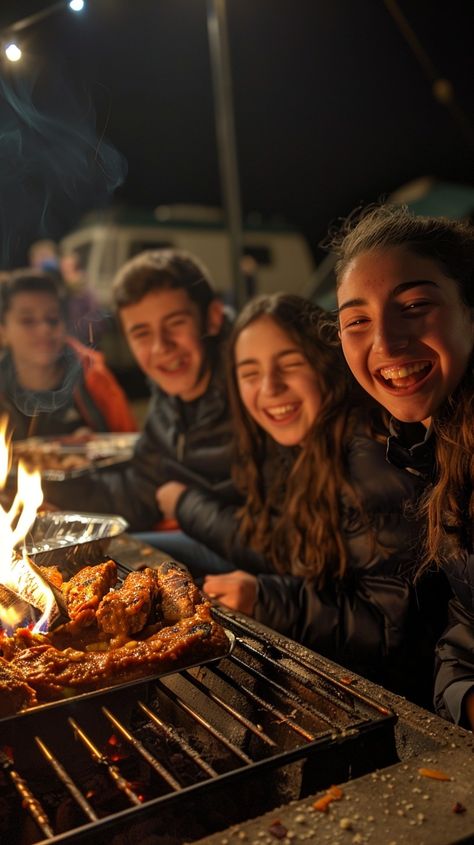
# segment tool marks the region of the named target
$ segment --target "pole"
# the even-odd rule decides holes
[[[240,267],[242,252],[242,218],[235,136],[230,58],[226,17],[226,0],[207,0],[207,23],[213,85],[217,140],[221,185],[230,240],[230,263],[235,307],[239,310],[246,300],[243,276]]]

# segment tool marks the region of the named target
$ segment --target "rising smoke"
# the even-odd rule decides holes
[[[124,181],[127,170],[126,159],[101,135],[96,126],[96,115],[89,92],[75,90],[57,65],[32,72],[30,67],[16,68],[8,74],[0,73],[0,261],[3,268],[24,264],[27,248],[34,239],[45,237],[57,239],[74,226],[83,212],[106,205],[113,191]]]

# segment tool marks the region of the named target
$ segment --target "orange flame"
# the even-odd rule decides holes
[[[30,566],[25,550],[20,557],[16,550],[35,521],[37,511],[43,500],[40,472],[36,471],[31,472],[20,462],[18,468],[17,491],[12,504],[7,512],[0,504],[0,584],[41,611],[42,615],[35,625],[34,630],[39,630],[48,618],[54,605],[54,594]],[[0,488],[4,488],[11,464],[11,452],[7,429],[8,419],[0,418]],[[6,628],[15,628],[22,620],[22,614],[15,606],[14,602],[7,605],[0,602],[0,622]]]

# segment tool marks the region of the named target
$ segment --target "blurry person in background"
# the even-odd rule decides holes
[[[416,217],[403,208],[383,206],[367,209],[349,224],[334,246],[340,258],[337,267],[340,335],[344,354],[353,374],[363,387],[391,416],[391,435],[388,440],[387,457],[395,465],[420,478],[426,489],[420,512],[426,520],[424,535],[424,568],[442,567],[453,590],[448,627],[438,643],[435,703],[439,714],[474,730],[474,242],[474,228],[467,223],[441,218]]]
[[[60,280],[61,275],[58,244],[51,239],[42,239],[34,242],[30,245],[28,252],[28,260],[30,267],[36,270],[44,271],[50,273],[56,280]]]
[[[7,413],[14,440],[22,439],[32,435],[53,435],[68,434],[85,427],[93,431],[107,431],[128,432],[136,430],[136,424],[124,394],[105,364],[101,354],[87,349],[75,339],[68,337],[66,327],[66,305],[63,288],[53,277],[44,271],[26,269],[4,274],[0,287],[0,330],[3,350],[0,362],[0,412]]]
[[[140,368],[151,381],[152,395],[143,431],[137,442],[133,458],[125,469],[103,471],[94,478],[49,487],[47,500],[59,505],[76,508],[85,500],[91,510],[122,515],[134,531],[153,532],[140,536],[183,563],[198,559],[202,547],[185,534],[188,524],[194,524],[197,510],[203,526],[207,520],[206,501],[209,494],[224,505],[237,497],[230,476],[233,443],[225,379],[225,346],[229,325],[222,303],[215,293],[208,272],[195,256],[180,250],[165,249],[146,251],[134,257],[122,267],[113,283],[113,299],[126,339]],[[205,549],[206,568],[220,570],[230,566]],[[157,526],[173,526],[173,531],[151,531]]]
[[[106,328],[105,316],[101,308],[98,300],[90,285],[87,275],[82,265],[81,258],[77,251],[69,251],[61,255],[59,264],[61,275],[68,293],[68,327],[71,334],[81,342],[90,346],[95,346],[99,344]]]
[[[430,703],[435,633],[421,619],[412,585],[419,525],[409,514],[422,490],[418,480],[386,462],[383,429],[377,407],[363,396],[347,369],[333,330],[332,340],[327,336],[326,315],[318,306],[296,295],[279,294],[257,297],[238,315],[229,344],[229,393],[236,432],[237,456],[233,477],[245,499],[239,511],[215,507],[214,520],[200,531],[214,550],[241,567],[232,573],[207,575],[203,590],[231,609],[239,610],[347,667],[425,705]],[[254,572],[250,572],[245,547],[250,550]],[[255,567],[254,553],[261,555],[260,572]],[[196,510],[195,532],[199,531],[199,514]]]

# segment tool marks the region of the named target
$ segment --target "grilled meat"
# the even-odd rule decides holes
[[[95,566],[87,566],[78,571],[64,586],[68,614],[71,620],[77,624],[86,626],[94,623],[96,619],[96,611],[101,600],[117,580],[117,568],[114,561],[110,560]]]
[[[147,623],[159,592],[159,584],[157,574],[153,569],[147,569],[130,573],[119,590],[107,594],[102,600],[97,611],[97,622],[99,629],[109,634],[122,635],[128,635],[141,631]]]
[[[173,562],[166,562],[155,570],[148,569],[129,574],[122,588],[101,600],[103,594],[116,581],[116,566],[111,560],[97,566],[86,567],[76,574],[66,586],[67,599],[73,620],[48,634],[35,634],[27,628],[17,629],[12,637],[2,637],[3,663],[13,672],[12,677],[22,679],[24,699],[13,700],[13,710],[33,705],[40,701],[49,701],[167,671],[181,668],[228,652],[228,640],[224,629],[212,618],[210,605],[197,589],[188,573]],[[160,630],[149,628],[139,632],[148,621],[150,609],[161,611]],[[135,638],[122,641],[133,633]],[[28,704],[28,695],[33,696]]]
[[[18,711],[38,704],[34,689],[27,683],[20,669],[16,666],[9,663],[0,657],[0,718],[10,715]]]
[[[182,569],[175,562],[166,561],[155,570],[160,587],[161,603],[161,610],[164,621],[169,624],[191,616],[196,612],[196,605],[202,602],[202,596],[187,570]]]
[[[209,604],[203,603],[197,607],[195,614],[141,641],[130,641],[124,645],[106,652],[83,652],[70,648],[60,651],[54,648],[24,650],[18,653],[13,662],[14,667],[22,672],[41,700],[46,701],[61,698],[66,694],[79,693],[129,681],[152,674],[177,669],[184,661],[187,665],[228,652],[228,641],[224,629],[212,619]]]
[[[45,579],[59,589],[61,589],[63,582],[63,578],[62,574],[59,569],[55,566],[43,567],[45,566],[39,566],[38,568]]]

